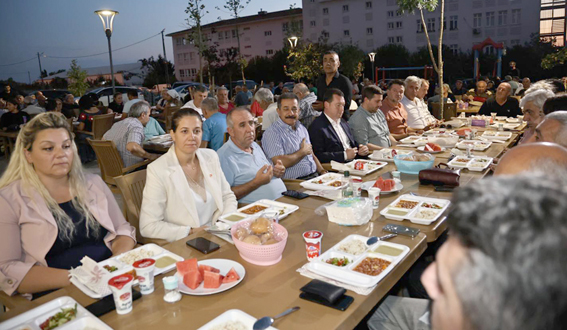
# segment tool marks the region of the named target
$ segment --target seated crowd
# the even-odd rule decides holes
[[[219,217],[236,211],[238,203],[252,203],[261,199],[277,199],[285,192],[287,180],[307,180],[327,172],[323,164],[367,158],[374,151],[395,146],[404,138],[438,127],[444,121],[434,117],[430,109],[436,102],[481,102],[479,114],[512,117],[523,115],[527,126],[518,146],[511,149],[499,160],[494,177],[468,185],[455,192],[448,220],[450,235],[438,250],[435,259],[421,275],[424,298],[386,297],[367,324],[372,329],[521,329],[557,328],[559,319],[544,311],[556,308],[541,292],[549,292],[564,298],[567,288],[561,282],[565,272],[563,253],[567,224],[564,219],[566,191],[563,187],[567,169],[567,97],[555,82],[507,79],[490,91],[488,81],[480,80],[469,91],[461,80],[451,89],[448,84],[437,88],[437,95],[427,98],[431,82],[414,76],[388,82],[385,91],[366,80],[360,87],[338,72],[340,62],[336,52],[327,52],[323,58],[324,72],[315,84],[296,83],[291,92],[282,85],[249,90],[245,85],[236,89],[231,101],[227,87],[210,90],[202,85],[195,87],[184,104],[176,90],[165,90],[156,108],[160,112],[174,107],[169,132],[153,117],[151,106],[134,92],[123,102],[121,93],[116,93],[107,109],[122,115],[102,137],[114,142],[126,168],[147,159],[146,180],[139,219],[139,231],[143,237],[173,242],[216,222]],[[85,174],[81,163],[96,158],[88,144],[94,117],[103,114],[96,98],[89,93],[75,103],[72,95],[53,100],[45,98],[41,92],[25,98],[5,90],[0,106],[5,109],[0,118],[0,130],[18,132],[18,138],[7,168],[0,178],[0,207],[4,212],[0,225],[0,288],[10,296],[17,293],[38,296],[70,284],[67,270],[79,265],[84,255],[99,261],[134,248],[137,230],[126,221],[112,193],[99,176]],[[174,144],[162,155],[148,152],[143,146],[150,137],[169,134]],[[350,112],[350,100],[358,100],[356,111]],[[562,178],[553,182],[548,179],[550,172]],[[75,128],[66,118],[78,118]],[[560,298],[561,310],[565,309],[565,299]]]

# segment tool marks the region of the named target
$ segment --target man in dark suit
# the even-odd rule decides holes
[[[321,163],[328,163],[332,160],[343,163],[358,157],[364,157],[368,155],[369,151],[367,147],[362,145],[357,146],[348,124],[342,117],[344,110],[345,100],[343,92],[338,89],[330,88],[325,92],[324,99],[324,113],[314,120],[309,128],[309,133],[314,153]]]

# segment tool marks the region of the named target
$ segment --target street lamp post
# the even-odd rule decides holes
[[[295,36],[293,36],[288,38],[288,43],[289,41],[292,51],[297,45],[297,43],[299,38]]]
[[[115,92],[115,82],[113,66],[112,58],[111,39],[112,32],[113,28],[113,20],[115,16],[119,12],[112,10],[99,10],[94,12],[100,17],[102,22],[108,42],[109,53],[110,63],[111,74],[112,86],[113,96]]]
[[[373,83],[377,83],[375,81],[375,70],[374,65],[376,52],[372,52],[368,54],[371,62],[372,64],[372,79]]]

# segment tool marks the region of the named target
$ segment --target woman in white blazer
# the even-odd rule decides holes
[[[234,212],[237,207],[237,200],[224,176],[217,153],[210,149],[199,149],[202,135],[202,120],[199,114],[192,109],[180,109],[173,115],[171,135],[174,143],[167,153],[148,166],[146,184],[144,188],[140,219],[140,232],[143,237],[164,239],[171,242],[188,236],[192,228],[197,228],[216,220],[222,215]]]

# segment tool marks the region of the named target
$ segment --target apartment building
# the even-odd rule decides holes
[[[237,36],[237,26],[240,36],[241,51],[244,57],[248,59],[258,56],[265,56],[269,57],[282,48],[291,31],[300,31],[303,27],[302,9],[292,9],[283,11],[271,12],[261,11],[256,15],[241,17],[237,19],[222,20],[202,26],[203,39],[210,43],[217,43],[219,52],[234,47],[238,47]],[[198,51],[194,44],[188,41],[187,36],[188,30],[183,30],[166,35],[172,38],[175,69],[175,74],[178,81],[192,81],[197,79],[199,68]]]
[[[404,44],[411,52],[427,45],[425,33],[419,13],[399,15],[396,0],[302,0],[304,28],[303,37],[315,42],[321,36],[327,38],[329,42],[351,43],[368,52],[386,44]],[[556,35],[562,33],[563,37],[557,43],[562,45],[565,38],[565,1],[541,0],[445,0],[444,35],[444,44],[456,51],[470,51],[473,45],[481,42],[489,37],[496,42],[501,43],[508,47],[528,42],[532,34],[540,32],[540,11],[551,17],[542,22],[542,26]],[[431,38],[437,40],[439,35],[440,23],[440,13],[439,8],[434,12],[425,12],[424,19]],[[490,47],[486,47],[485,52],[495,51]],[[551,13],[547,12],[549,6]]]

